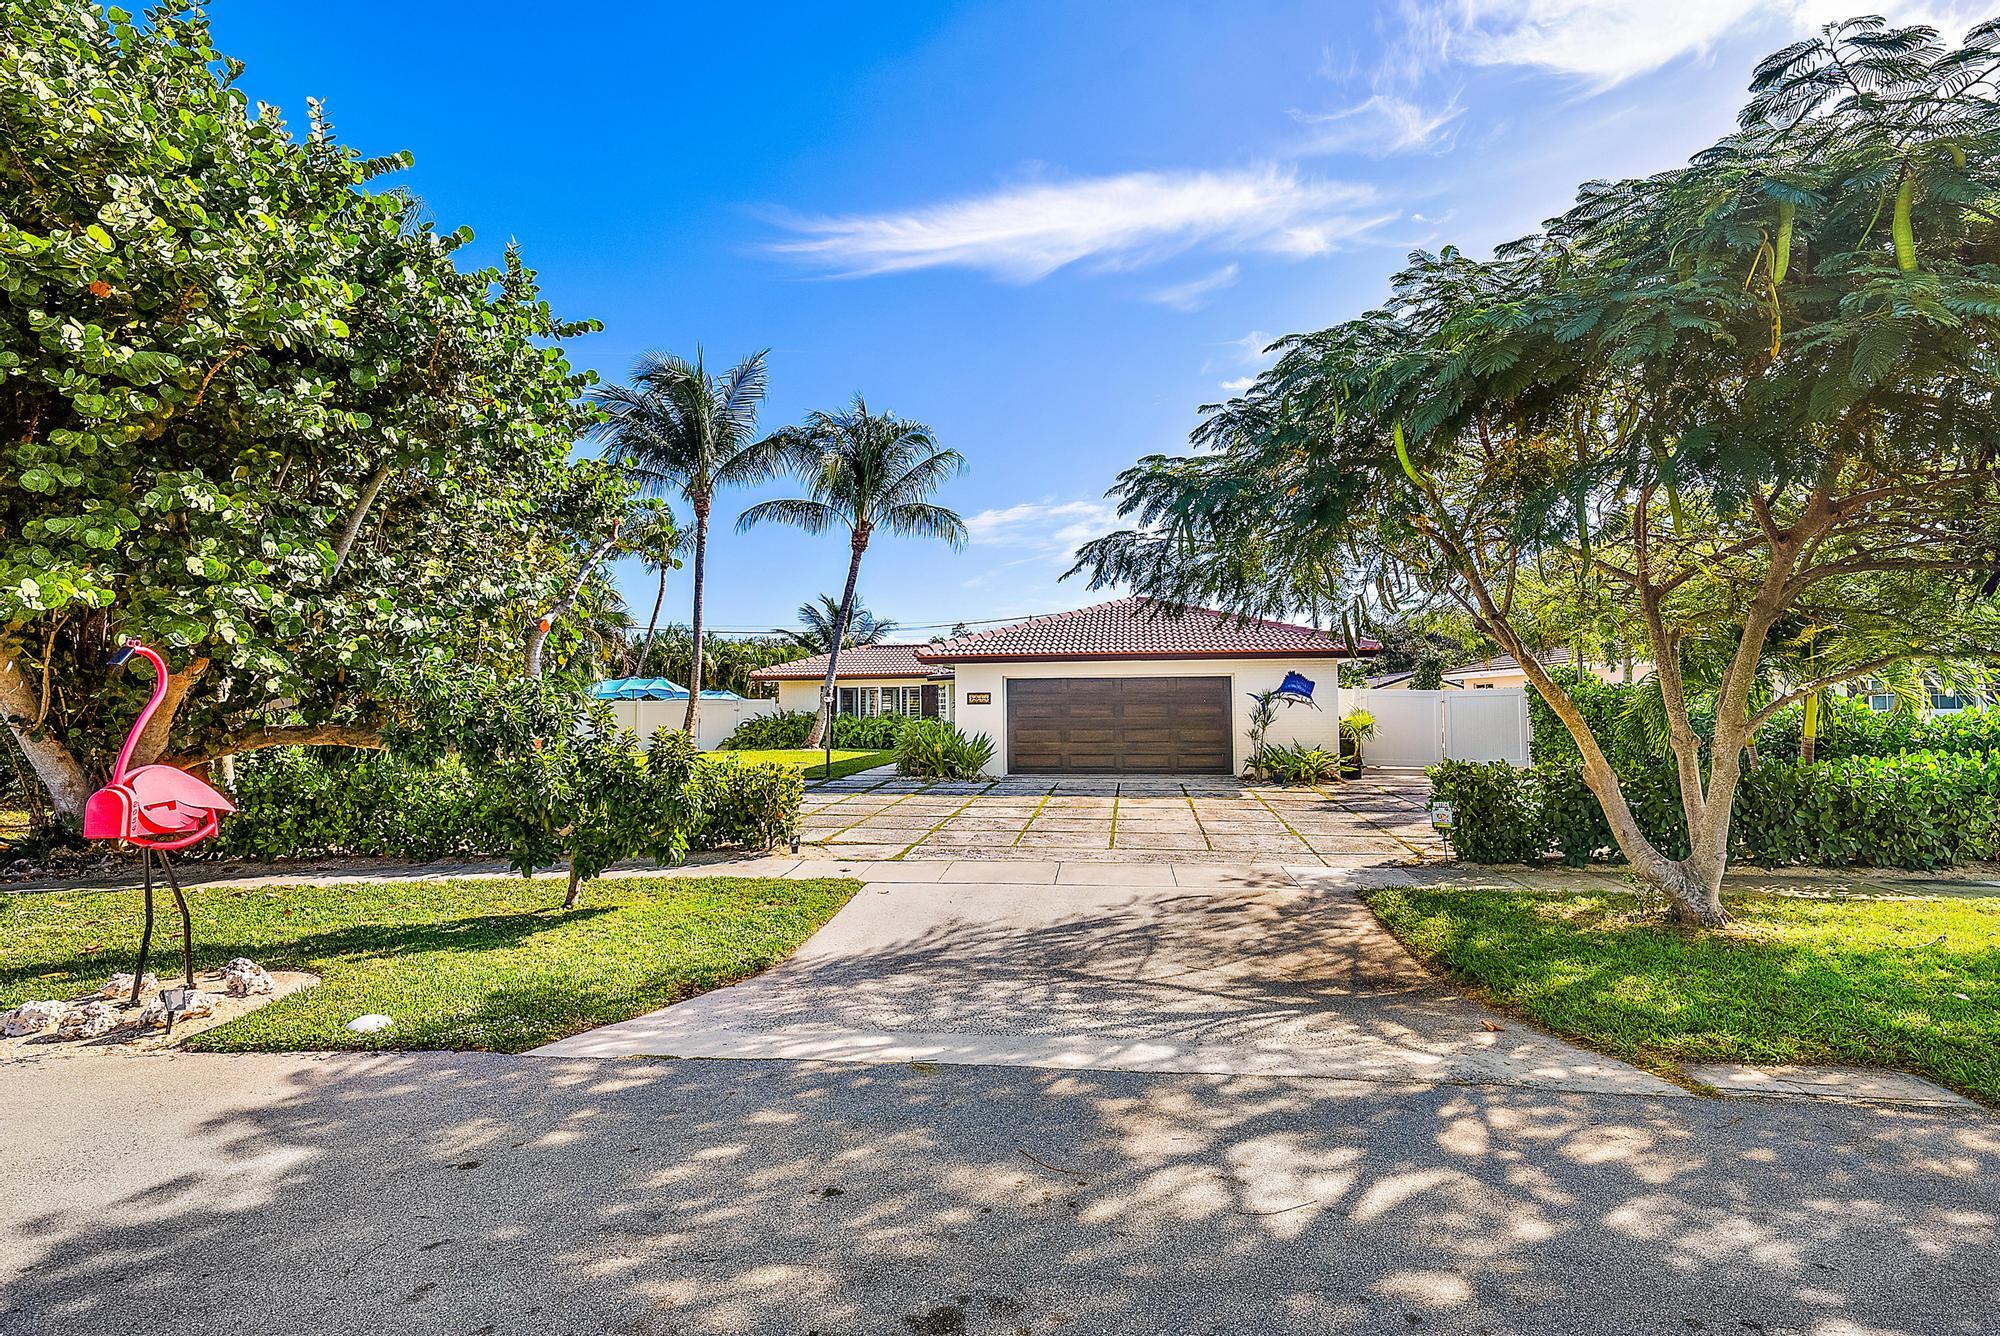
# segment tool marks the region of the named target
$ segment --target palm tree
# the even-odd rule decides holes
[[[799,606],[798,613],[800,629],[778,628],[776,633],[810,654],[825,653],[833,638],[833,629],[839,618],[840,603],[831,595],[824,594]],[[867,609],[864,601],[857,595],[849,619],[848,631],[842,642],[843,648],[880,644],[900,626],[893,619],[880,619]]]
[[[625,465],[644,492],[658,496],[673,490],[686,499],[694,514],[693,559],[692,658],[684,729],[692,736],[697,726],[703,679],[704,602],[706,551],[710,510],[717,489],[767,479],[775,470],[779,457],[770,442],[755,439],[756,414],[767,387],[766,350],[746,358],[724,375],[709,376],[699,350],[693,362],[671,355],[647,354],[633,367],[631,386],[607,386],[591,396],[607,417],[592,432],[611,443],[607,454]]]
[[[771,440],[783,464],[807,483],[807,497],[764,501],[743,512],[738,527],[744,531],[767,519],[788,523],[815,534],[841,524],[849,530],[851,555],[845,586],[829,643],[821,706],[806,746],[817,746],[829,724],[838,657],[856,602],[855,591],[863,554],[878,527],[899,535],[940,538],[959,548],[967,539],[960,515],[927,499],[942,483],[964,470],[965,461],[958,451],[940,448],[927,426],[886,414],[871,414],[858,394],[850,407],[838,413],[815,412],[803,426],[781,430]]]
[[[626,531],[625,550],[639,559],[646,569],[658,573],[658,589],[634,672],[643,676],[656,637],[670,572],[681,567],[682,557],[693,542],[693,533],[679,528],[663,502],[651,500],[638,504]]]

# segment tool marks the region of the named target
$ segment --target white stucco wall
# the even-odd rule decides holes
[[[1337,685],[1337,660],[1322,658],[1189,658],[1165,660],[1122,660],[985,663],[955,663],[957,726],[966,733],[985,733],[996,741],[996,753],[986,772],[997,776],[1007,772],[1006,683],[1008,679],[1051,678],[1220,676],[1231,679],[1229,698],[1234,734],[1232,771],[1240,774],[1249,756],[1250,695],[1279,686],[1288,672],[1297,671],[1315,683],[1317,709],[1302,705],[1281,706],[1267,736],[1271,742],[1309,743],[1337,749],[1339,742],[1338,722],[1341,710]],[[990,704],[971,704],[970,695],[979,692],[991,693]]]
[[[701,705],[695,744],[702,750],[714,750],[730,737],[742,720],[773,713],[777,704],[769,700],[743,700],[737,701],[704,699]],[[685,720],[686,700],[615,700],[610,702],[614,716],[622,726],[635,732],[642,741],[649,741],[659,729],[680,730]]]

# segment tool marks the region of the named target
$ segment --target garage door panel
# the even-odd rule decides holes
[[[1229,773],[1232,759],[1232,721],[1227,677],[1189,677],[1008,679],[1006,694],[1009,768],[1018,773]]]

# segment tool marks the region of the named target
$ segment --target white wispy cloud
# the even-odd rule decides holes
[[[1131,268],[1199,247],[1224,247],[1292,257],[1318,256],[1398,215],[1382,207],[1372,186],[1310,177],[1290,168],[1273,166],[1231,171],[1142,172],[1058,182],[1037,181],[900,212],[779,219],[796,237],[772,243],[769,249],[844,275],[857,276],[944,267],[970,268],[1017,282],[1032,282],[1068,265],[1087,261],[1101,268]]]
[[[1180,311],[1193,311],[1201,308],[1212,293],[1233,285],[1237,281],[1240,270],[1239,265],[1233,262],[1209,273],[1184,282],[1159,289],[1150,294],[1151,300]]]
[[[1300,152],[1318,154],[1356,151],[1377,157],[1420,150],[1445,151],[1455,140],[1458,123],[1465,113],[1455,97],[1442,107],[1427,107],[1414,100],[1394,93],[1377,92],[1358,104],[1337,111],[1321,113],[1293,112],[1294,117],[1310,134]]]
[[[1219,388],[1231,394],[1239,394],[1251,388],[1256,382],[1256,378],[1252,376],[1243,376],[1221,382]]]
[[[1757,23],[1802,32],[1858,12],[1881,12],[1893,22],[1931,22],[1953,36],[1981,17],[1985,0],[1891,0],[1858,9],[1850,0],[1440,0],[1436,3],[1406,3],[1403,8],[1404,34],[1396,46],[1400,71],[1407,78],[1422,64],[1452,61],[1473,65],[1530,67],[1573,78],[1602,90],[1687,57],[1702,55],[1732,31]]]
[[[981,546],[1019,547],[1065,551],[1116,526],[1118,518],[1115,507],[1102,501],[1088,500],[1059,501],[1049,497],[1037,502],[1026,502],[1007,507],[986,509],[964,519],[971,544]]]
[[[964,588],[980,588],[1004,580],[1012,584],[1050,578],[1068,568],[1079,545],[1122,526],[1114,506],[1098,500],[1043,500],[984,510],[964,519],[972,546],[1007,553],[1007,558],[961,582]]]

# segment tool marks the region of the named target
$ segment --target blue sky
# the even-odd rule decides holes
[[[341,138],[370,154],[411,149],[417,166],[402,177],[444,226],[472,225],[482,259],[517,238],[560,313],[604,322],[571,355],[614,379],[643,351],[706,352],[712,366],[770,347],[770,427],[852,397],[927,423],[970,464],[942,499],[968,517],[974,540],[964,552],[883,537],[868,552],[860,588],[874,610],[913,626],[1026,615],[1094,601],[1078,580],[1057,583],[1076,543],[1115,524],[1103,492],[1141,454],[1180,448],[1202,405],[1257,371],[1270,337],[1331,324],[1379,301],[1406,251],[1450,243],[1481,253],[1565,207],[1580,181],[1666,169],[1730,126],[1754,59],[1850,7],[1816,0],[1476,0],[1292,3],[699,4],[489,3],[474,10],[413,2],[299,6],[220,0],[211,11],[219,46],[249,63],[244,87],[300,122],[307,95],[325,99]],[[711,548],[709,625],[743,630],[789,623],[800,600],[841,586],[846,542],[768,528],[740,537],[724,522]],[[1941,1],[1888,7],[1893,17],[1936,20],[1955,37],[1975,14]],[[619,574],[637,616],[650,608],[650,580],[634,567]],[[685,571],[668,594],[671,619],[687,618]],[[724,497],[725,520],[763,493]]]

